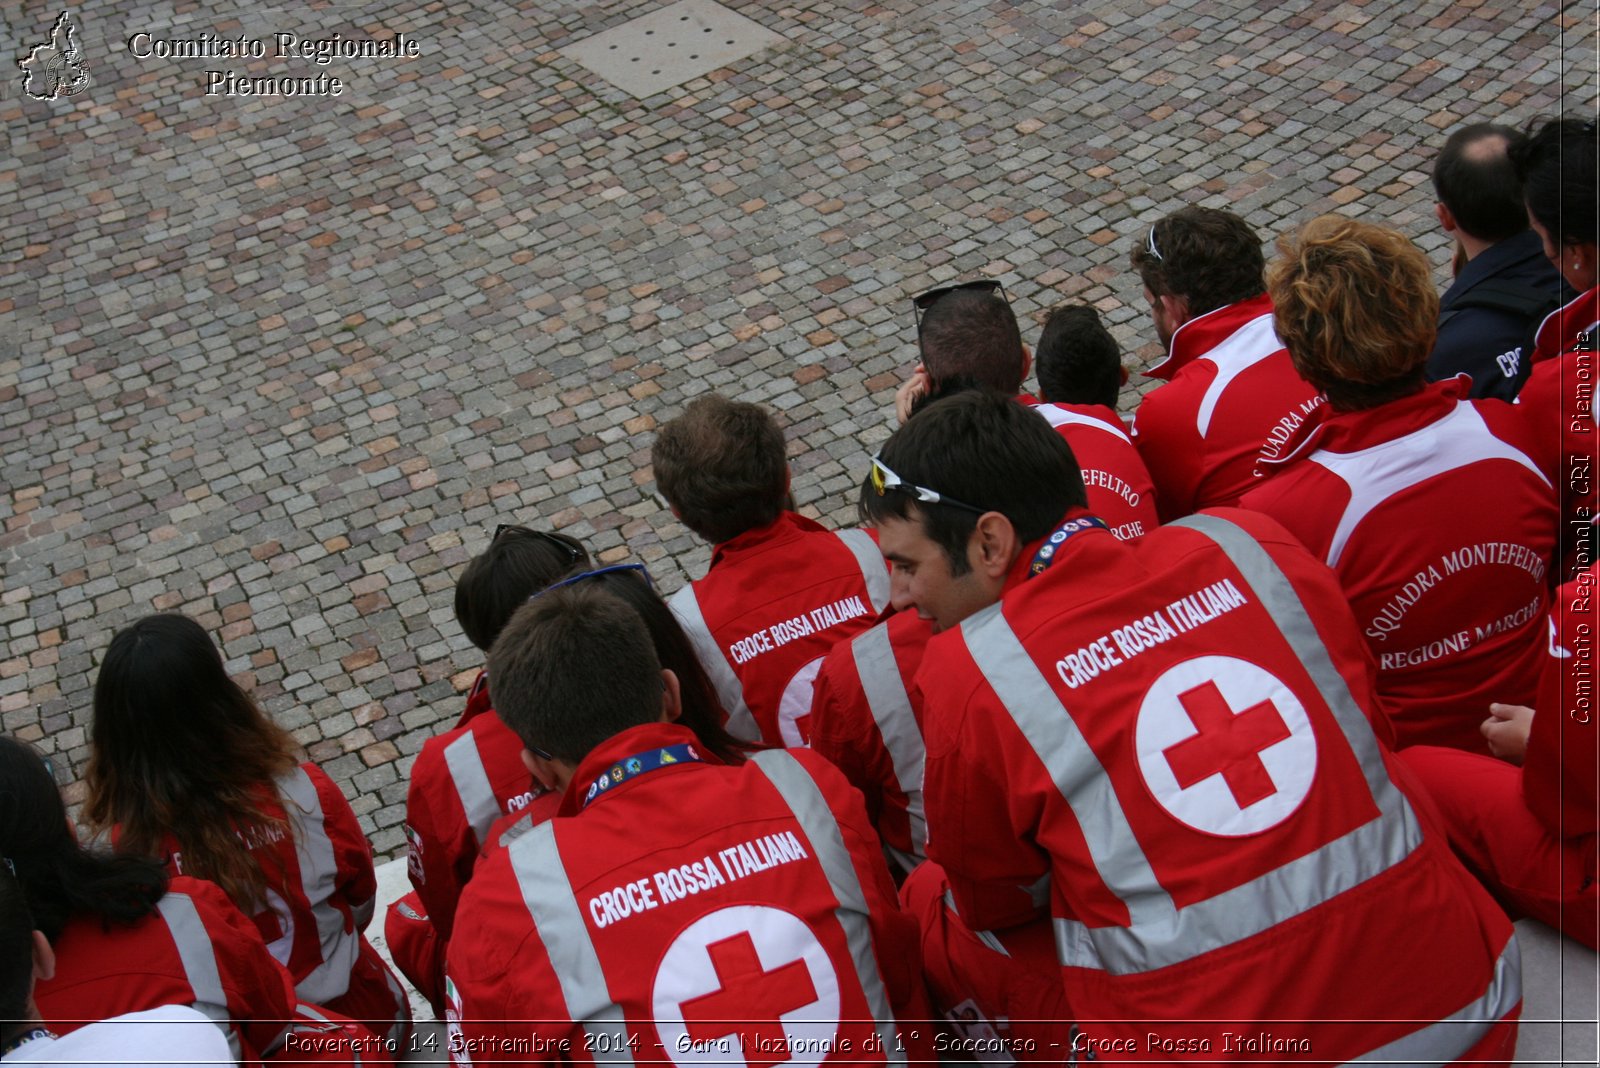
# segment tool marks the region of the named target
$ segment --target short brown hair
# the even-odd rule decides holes
[[[632,607],[595,583],[580,582],[541,593],[521,607],[504,627],[489,655],[490,694],[495,710],[529,749],[537,748],[574,766],[596,747],[628,728],[657,720],[662,713],[662,678],[659,660],[646,625]]]
[[[691,402],[683,413],[660,428],[652,449],[652,462],[658,487],[686,526],[714,545],[775,521],[784,508],[789,483],[783,434],[770,414],[755,404],[731,401],[714,393]]]
[[[1157,221],[1149,230],[1140,232],[1135,240],[1130,262],[1152,294],[1185,298],[1192,316],[1197,316],[1262,294],[1264,261],[1259,236],[1240,216],[1220,209],[1186,206]]]
[[[1279,238],[1279,255],[1267,272],[1267,285],[1274,305],[1276,329],[1301,377],[1327,394],[1331,406],[1342,411],[1372,408],[1422,388],[1426,361],[1435,341],[1439,301],[1426,257],[1405,236],[1394,230],[1335,215],[1324,215],[1305,224],[1298,233]]]

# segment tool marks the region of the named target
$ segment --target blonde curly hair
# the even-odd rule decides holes
[[[1439,300],[1425,255],[1398,231],[1337,215],[1323,215],[1278,240],[1279,255],[1267,268],[1267,287],[1274,307],[1276,328],[1301,378],[1327,393],[1330,404],[1337,410],[1359,410],[1375,407],[1423,388],[1425,363],[1436,338]]]

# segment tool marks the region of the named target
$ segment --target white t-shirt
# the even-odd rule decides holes
[[[27,1042],[1,1059],[6,1064],[70,1064],[93,1068],[100,1066],[164,1068],[180,1064],[236,1064],[229,1044],[218,1024],[190,1007],[173,1005],[123,1015],[87,1025],[61,1038],[41,1037]]]

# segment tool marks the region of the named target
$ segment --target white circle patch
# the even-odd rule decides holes
[[[1275,826],[1291,816],[1305,799],[1315,777],[1318,753],[1314,733],[1302,703],[1284,683],[1261,667],[1239,658],[1205,655],[1171,667],[1150,686],[1139,709],[1136,730],[1137,757],[1144,780],[1158,802],[1179,821],[1206,834],[1234,837],[1256,834]]]
[[[840,1000],[839,981],[826,951],[803,921],[785,910],[766,906],[744,905],[723,908],[700,918],[678,935],[657,965],[652,990],[653,1011],[662,1046],[675,1064],[818,1065],[834,1043],[838,1028]]]
[[[809,718],[812,708],[815,682],[824,658],[818,657],[802,666],[791,678],[781,696],[778,712],[778,725],[783,744],[789,748],[799,748],[808,746],[809,729],[800,722]]]

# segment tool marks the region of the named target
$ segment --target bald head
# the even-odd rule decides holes
[[[1528,228],[1521,186],[1508,154],[1512,145],[1521,143],[1524,135],[1509,127],[1481,122],[1456,131],[1448,138],[1435,163],[1432,177],[1438,200],[1453,217],[1456,226],[1468,236],[1490,244],[1511,238]]]

